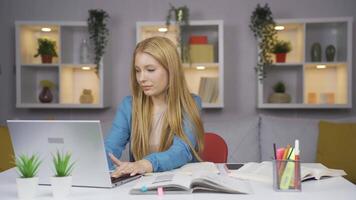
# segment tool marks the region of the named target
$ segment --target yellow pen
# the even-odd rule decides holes
[[[295,168],[294,162],[289,160],[290,157],[294,158],[294,152],[293,148],[292,148],[287,160],[286,161],[287,163],[282,175],[280,183],[280,189],[284,189],[283,190],[289,189],[290,184],[292,179],[294,175],[294,166]]]

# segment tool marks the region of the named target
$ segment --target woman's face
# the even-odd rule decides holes
[[[138,83],[142,89],[145,95],[155,97],[159,97],[159,96],[164,94],[166,91],[168,87],[168,71],[155,59],[150,55],[146,53],[137,53],[135,57],[135,62],[136,78]]]

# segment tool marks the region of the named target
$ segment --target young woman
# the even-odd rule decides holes
[[[200,116],[201,102],[199,97],[189,93],[180,59],[176,47],[169,39],[162,37],[152,37],[138,43],[134,52],[133,57],[131,77],[131,82],[132,96],[125,97],[119,107],[110,132],[105,142],[106,150],[110,157],[109,165],[112,170],[115,169],[111,176],[118,177],[124,174],[129,174],[134,175],[138,173],[165,171],[179,167],[189,162],[200,160],[199,153],[203,148],[204,130]],[[127,143],[130,143],[130,162],[124,162],[119,159]]]

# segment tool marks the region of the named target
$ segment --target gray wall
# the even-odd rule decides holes
[[[230,153],[229,158],[231,162],[238,161],[252,161],[258,159],[258,153],[249,146],[255,138],[257,116],[261,113],[278,116],[291,117],[320,118],[332,118],[347,117],[355,114],[356,108],[343,110],[256,110],[256,86],[254,68],[256,61],[256,42],[248,27],[250,16],[257,3],[269,3],[275,18],[308,18],[353,16],[356,20],[356,1],[352,0],[268,0],[264,1],[254,0],[173,0],[169,1],[161,0],[62,0],[0,0],[0,20],[1,24],[0,39],[0,63],[1,67],[0,82],[0,124],[5,124],[5,119],[45,119],[49,118],[62,119],[101,119],[104,123],[104,130],[107,131],[114,116],[116,106],[124,96],[129,94],[129,74],[131,55],[135,42],[135,21],[163,21],[169,8],[169,2],[176,6],[187,5],[190,10],[190,20],[214,20],[219,19],[224,20],[225,39],[224,43],[225,61],[225,108],[220,110],[203,110],[203,117],[206,130],[219,132],[229,143]],[[14,24],[15,20],[86,20],[88,15],[87,11],[92,8],[101,8],[107,11],[111,16],[110,27],[111,35],[108,49],[112,56],[106,58],[112,65],[112,96],[108,96],[112,102],[112,108],[103,110],[81,110],[15,109],[15,75]],[[356,96],[353,92],[353,105],[355,106]],[[354,39],[352,52],[356,52],[354,48],[356,40]],[[356,70],[353,70],[354,84]],[[356,64],[354,55],[353,63]]]

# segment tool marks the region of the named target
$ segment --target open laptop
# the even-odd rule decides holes
[[[104,144],[100,121],[62,121],[52,120],[48,121],[28,120],[7,120],[12,143],[16,155],[23,154],[31,154],[35,153],[39,155],[42,162],[40,166],[38,174],[39,178],[39,184],[46,185],[50,185],[50,179],[54,174],[54,166],[52,160],[52,154],[56,154],[57,150],[64,152],[70,152],[75,163],[72,173],[72,185],[74,186],[110,188],[137,179],[141,175],[133,176],[129,175],[114,179],[110,175]]]

